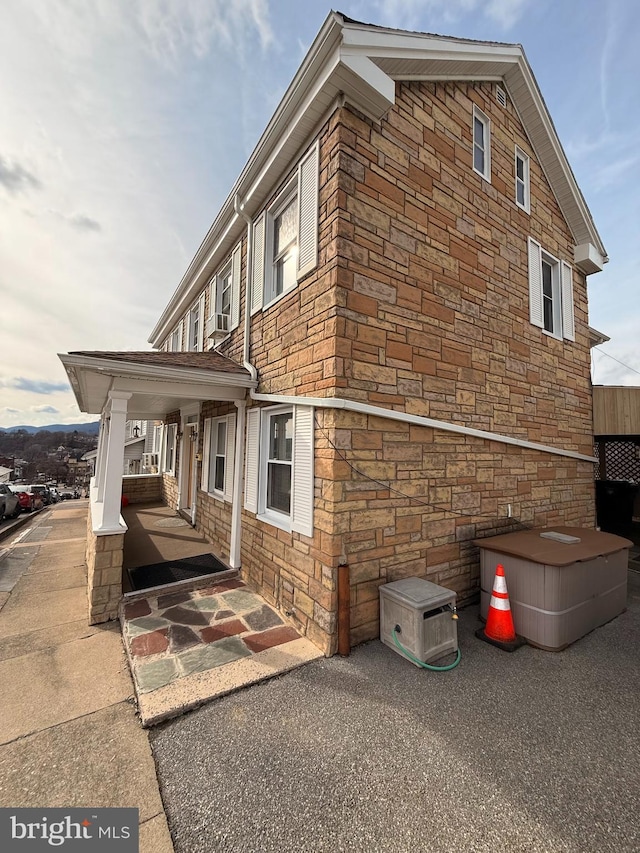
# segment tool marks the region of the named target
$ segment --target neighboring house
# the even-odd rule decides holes
[[[117,605],[117,558],[109,575],[93,567],[91,551],[106,551],[100,537],[122,535],[117,457],[122,458],[127,417],[163,420],[163,496],[210,539],[218,553],[328,654],[336,651],[338,567],[349,566],[351,638],[354,643],[377,636],[379,584],[417,574],[457,591],[460,601],[469,601],[479,589],[479,563],[472,539],[520,525],[594,525],[594,468],[586,276],[601,269],[607,256],[521,47],[405,32],[365,25],[331,12],[149,339],[156,353],[72,353],[62,357],[82,412],[101,413],[103,460],[92,490],[93,545],[89,548],[92,621],[113,618]]]
[[[144,421],[140,420],[132,421],[127,420],[125,428],[125,439],[123,459],[123,475],[157,474],[159,470],[159,455],[160,445],[158,439],[159,433],[153,421]],[[91,470],[91,476],[95,475],[98,450],[96,449],[84,454],[81,458],[89,463]]]
[[[0,465],[0,483],[6,483],[10,482],[11,477],[10,476],[13,471],[13,468],[8,468]]]

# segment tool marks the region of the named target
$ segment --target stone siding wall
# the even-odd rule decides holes
[[[123,476],[122,496],[127,498],[129,504],[144,503],[158,503],[162,501],[162,475],[155,475]]]
[[[124,537],[123,533],[100,536],[96,536],[93,532],[91,509],[90,507],[87,516],[87,541],[85,557],[88,573],[88,620],[91,625],[113,620],[118,617],[118,609],[122,594],[122,576]]]

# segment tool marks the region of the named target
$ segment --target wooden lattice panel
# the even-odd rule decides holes
[[[596,479],[621,480],[640,482],[640,460],[637,455],[636,444],[631,441],[604,441],[595,443],[595,454],[599,459],[595,472]]]

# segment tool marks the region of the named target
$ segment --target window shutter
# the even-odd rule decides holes
[[[236,423],[236,412],[227,415],[226,430],[225,465],[224,476],[224,499],[231,502],[233,495],[233,486],[235,453]]]
[[[263,298],[264,276],[265,228],[265,216],[264,212],[254,224],[253,241],[252,276],[251,299],[251,315],[262,309]]]
[[[246,440],[244,508],[253,513],[258,513],[258,484],[259,462],[260,424],[260,408],[252,408],[247,413],[247,433]]]
[[[201,483],[201,489],[206,492],[208,492],[208,485],[210,452],[211,434],[211,419],[207,418],[204,422],[203,449],[202,460]]]
[[[529,277],[530,317],[530,323],[543,329],[544,325],[543,305],[542,280],[541,245],[531,238],[528,238]]]
[[[233,252],[232,257],[232,275],[231,298],[231,307],[230,330],[237,328],[239,324],[240,308],[240,290],[241,268],[241,243],[238,243]]]
[[[316,267],[318,259],[318,179],[319,157],[319,145],[317,141],[300,164],[298,174],[298,247],[297,274],[298,280]]]
[[[562,315],[563,337],[568,340],[575,341],[575,330],[574,301],[572,271],[571,266],[565,262],[561,263],[562,287],[562,295],[561,299],[562,309]]]
[[[178,344],[178,351],[184,351],[184,329],[185,323],[184,319],[179,323]]]
[[[314,408],[305,406],[294,406],[294,440],[293,463],[292,504],[291,529],[309,537],[313,536],[314,480]]]

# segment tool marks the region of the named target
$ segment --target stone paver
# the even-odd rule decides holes
[[[244,642],[252,652],[257,653],[281,644],[297,639],[298,635],[294,629],[288,627],[272,628],[261,633],[254,634],[244,638]]]
[[[138,665],[135,669],[135,676],[138,689],[143,692],[151,691],[164,686],[178,677],[178,673],[176,661],[173,657],[170,657]]]
[[[209,619],[196,609],[184,606],[177,606],[169,609],[163,612],[163,618],[177,623],[189,625],[199,625],[204,626],[208,624]]]
[[[273,609],[266,605],[248,614],[244,618],[250,629],[257,631],[263,631],[267,629],[283,625],[283,621]]]
[[[231,619],[218,625],[205,628],[201,632],[202,639],[207,643],[215,642],[227,637],[244,633],[248,630],[247,625],[239,619]]]
[[[179,652],[201,643],[201,638],[189,627],[181,625],[172,625],[169,630],[169,649],[172,654]]]
[[[134,656],[147,656],[157,654],[166,651],[169,646],[169,641],[167,635],[169,629],[165,628],[157,631],[141,634],[131,640],[131,651]]]
[[[131,637],[144,632],[151,631],[169,627],[170,622],[167,620],[154,615],[126,621],[126,625],[127,631]]]
[[[255,609],[261,605],[262,600],[257,598],[255,594],[241,590],[238,590],[223,594],[222,598],[225,606],[229,607],[237,612],[241,612]]]
[[[234,637],[228,637],[217,642],[184,652],[178,656],[180,670],[186,675],[212,669],[250,655],[250,651],[242,641]]]

